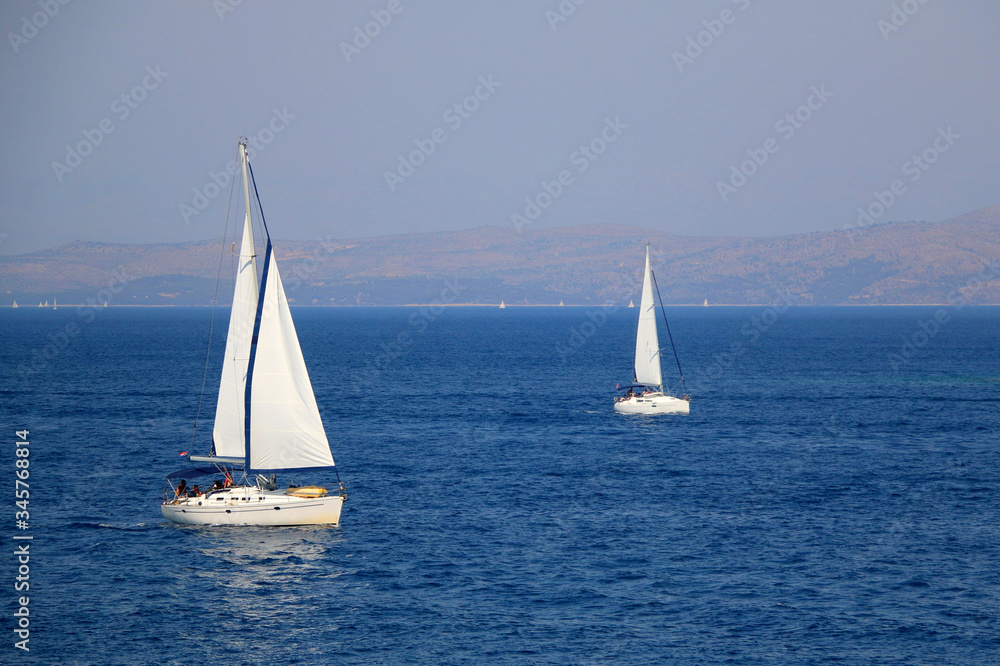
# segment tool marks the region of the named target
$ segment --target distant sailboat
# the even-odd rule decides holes
[[[53,308],[55,311],[57,308],[57,299],[54,299],[54,303]]]
[[[709,299],[705,298],[703,306],[707,306],[709,305],[708,300]]]
[[[14,300],[12,308],[18,308],[19,306],[16,300]]]
[[[559,306],[564,306],[564,304],[563,300],[560,300]]]
[[[343,484],[333,493],[321,486],[290,486],[279,490],[273,471],[335,470],[334,462],[300,346],[262,212],[251,211],[254,200],[260,206],[247,153],[246,140],[240,140],[239,149],[245,194],[246,213],[237,273],[216,412],[211,456],[190,456],[189,460],[202,465],[169,474],[170,496],[160,505],[164,518],[183,524],[269,525],[338,524],[346,494]],[[214,487],[196,495],[185,491],[187,480],[212,474],[220,476]],[[255,250],[252,219],[259,215],[265,242],[263,258]],[[176,489],[172,487],[173,480],[181,480]],[[243,477],[233,478],[238,469]]]
[[[504,309],[506,308],[505,304],[503,300],[501,300],[501,302],[499,306],[500,309]]]
[[[38,305],[39,308],[42,308],[43,307],[43,303],[40,301]]]
[[[46,299],[44,302],[44,307],[48,308],[48,302]]]
[[[630,299],[630,301],[627,307],[629,308],[633,308],[635,307],[632,299]]]
[[[615,399],[614,408],[617,412],[642,414],[689,413],[690,397],[674,397],[664,389],[661,368],[661,351],[659,346],[656,321],[656,308],[653,295],[654,290],[658,293],[652,272],[648,246],[647,245],[643,285],[640,302],[640,311],[637,329],[633,384],[625,387],[619,386],[619,394]],[[678,359],[678,369],[683,387],[684,381]],[[670,335],[672,349],[674,343]],[[674,348],[675,361],[677,356]]]

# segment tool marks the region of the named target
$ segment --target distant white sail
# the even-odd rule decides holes
[[[647,246],[644,278],[640,304],[640,310],[637,331],[635,361],[635,383],[662,386],[661,364],[656,322],[656,312],[653,294],[649,250]]]

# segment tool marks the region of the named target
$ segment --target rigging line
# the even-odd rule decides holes
[[[254,193],[260,213],[261,221],[266,236],[269,242],[270,240],[269,233],[266,224],[266,222],[261,204],[259,198],[259,193],[256,186],[251,164],[248,158],[247,161],[247,165],[250,177],[251,183],[253,187]]]
[[[217,279],[213,296],[208,346],[201,390],[195,419],[192,431],[192,449],[195,442],[198,421],[200,417],[206,387],[214,329],[214,321],[216,312],[219,286],[221,279],[221,272],[224,260],[224,242],[220,251],[217,273]],[[234,173],[231,183],[223,236],[223,242],[228,234],[228,224],[236,178]],[[215,455],[215,445],[213,440],[210,455]]]
[[[660,303],[661,313],[663,317],[666,328],[680,376],[681,381],[684,392],[686,394],[687,390],[682,369],[681,368],[678,355],[671,335],[669,324],[666,317],[655,276],[655,274],[650,267],[650,273],[652,277],[657,294],[657,299]]]

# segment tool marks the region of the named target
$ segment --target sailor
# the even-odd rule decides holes
[[[186,480],[182,480],[178,485],[175,492],[177,498],[181,498],[185,494],[186,490]]]

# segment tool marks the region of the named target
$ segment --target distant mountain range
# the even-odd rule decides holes
[[[516,231],[513,227],[483,227],[454,232],[420,233],[368,238],[273,242],[290,302],[301,305],[388,305],[442,303],[519,304],[624,304],[638,295],[644,243],[651,243],[657,280],[664,303],[674,304],[770,304],[782,297],[798,304],[928,304],[947,303],[1000,304],[1000,205],[937,223],[907,222],[855,227],[838,231],[763,238],[678,236],[636,227],[602,225]],[[232,244],[220,240],[175,244],[114,244],[80,241],[30,254],[0,257],[0,306],[13,303],[30,306],[46,300],[70,304],[109,302],[113,305],[209,305],[214,297],[219,272],[218,302],[228,304],[231,298]]]

